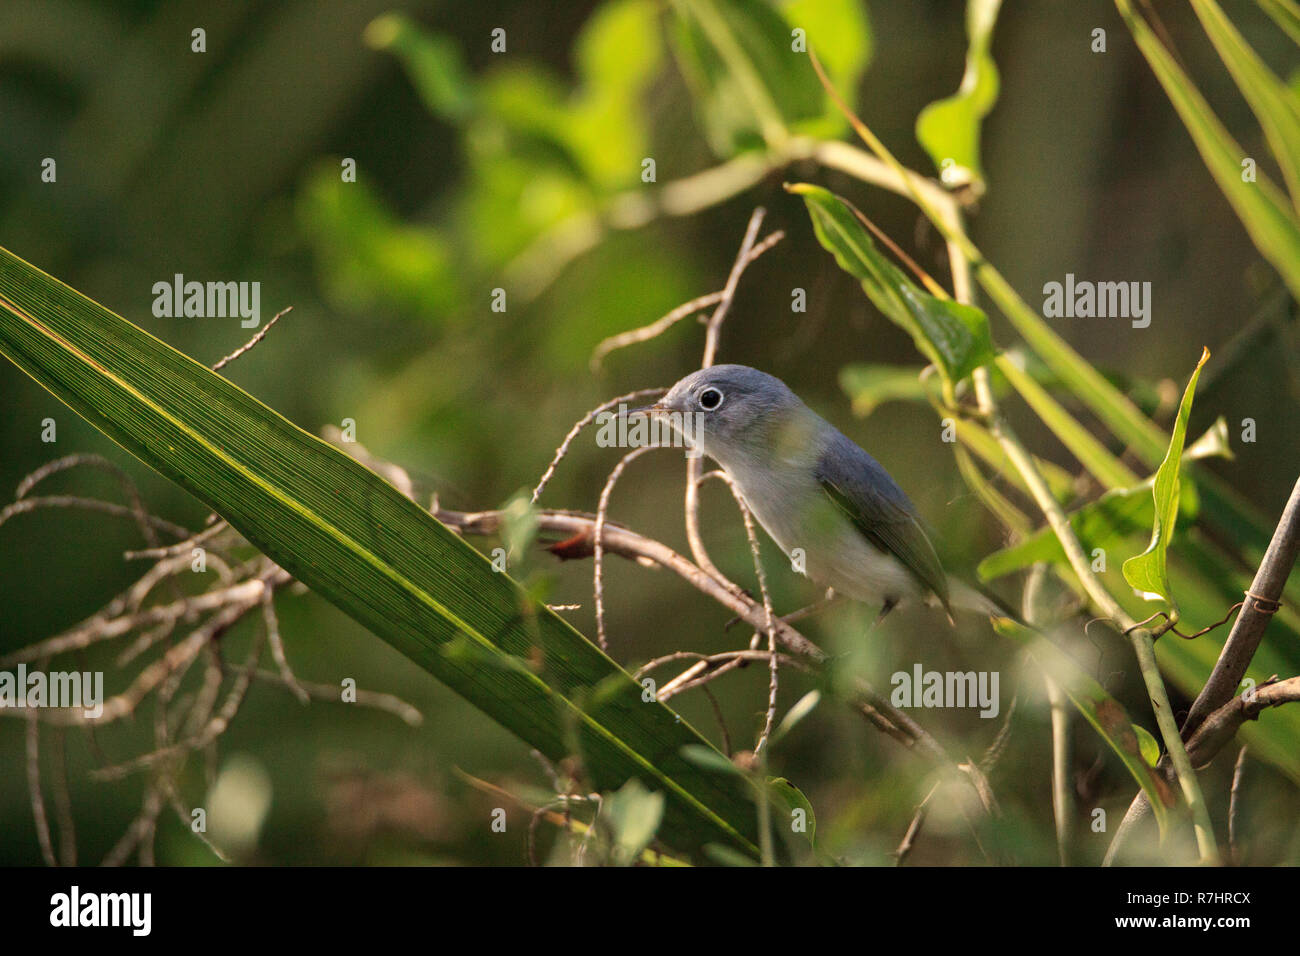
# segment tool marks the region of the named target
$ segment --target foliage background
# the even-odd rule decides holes
[[[6,2],[0,14],[0,243],[189,354],[214,361],[246,339],[236,320],[153,318],[152,284],[171,278],[260,280],[264,317],[291,303],[295,311],[230,377],[309,431],[351,416],[371,451],[408,466],[450,507],[492,507],[533,483],[571,422],[607,396],[673,381],[698,363],[699,332],[690,324],[587,369],[594,344],[721,285],[754,204],[790,235],[745,275],[720,356],[774,372],[887,465],[939,532],[956,567],[969,567],[1000,544],[996,530],[964,486],[927,407],[891,402],[856,420],[836,376],[847,361],[917,364],[914,348],[816,244],[801,202],[782,193],[780,173],[716,209],[613,234],[531,297],[511,291],[508,313],[490,311],[491,290],[546,227],[612,193],[641,188],[640,157],[654,156],[661,184],[716,164],[684,80],[653,24],[667,17],[652,4],[408,3],[399,8],[463,61],[466,80],[418,90],[373,23],[394,0],[253,3]],[[1233,426],[1235,460],[1209,464],[1269,516],[1278,514],[1296,473],[1300,396],[1294,311],[1245,235],[1109,3],[1008,3],[993,38],[1002,94],[984,126],[983,165],[990,189],[970,227],[975,240],[1031,304],[1045,282],[1075,277],[1152,282],[1155,318],[1144,331],[1112,319],[1058,319],[1053,325],[1089,360],[1163,403],[1163,425],[1203,342],[1214,352],[1193,411],[1192,435],[1222,414]],[[427,715],[415,730],[383,714],[296,700],[258,687],[223,741],[219,765],[253,828],[238,857],[266,863],[521,862],[525,818],[514,811],[505,836],[487,828],[492,805],[454,773],[546,786],[524,746],[326,603],[308,596],[280,602],[289,657],[302,678],[397,692]],[[859,862],[887,860],[926,785],[918,763],[850,715],[822,707],[774,753],[774,768],[810,795],[826,848]],[[50,512],[0,527],[0,653],[77,622],[134,579],[119,553],[139,544],[128,522]],[[964,3],[869,3],[871,61],[857,87],[859,112],[909,167],[931,169],[912,132],[920,108],[956,89],[965,50]],[[0,371],[0,490],[57,454],[98,450],[129,468],[155,511],[195,525],[201,509],[10,367]],[[809,626],[810,635],[884,685],[897,669],[1002,669],[1006,699],[1014,671],[1009,647],[980,624],[953,635],[926,611],[902,612],[864,643],[866,612],[843,611]],[[608,623],[619,660],[643,660],[677,648],[723,649],[726,613],[678,582],[612,561]],[[1022,719],[993,783],[1006,810],[1002,839],[1026,862],[1053,860],[1046,715],[1028,678]],[[680,461],[666,452],[635,465],[616,491],[612,515],[683,550]],[[1256,862],[1300,861],[1295,787],[1273,768],[1251,765],[1244,814]],[[1247,150],[1265,151],[1247,109],[1188,11],[1162,3],[1160,13],[1192,75]],[[76,739],[68,752],[83,859],[98,859],[135,813],[133,784],[93,784],[84,772],[97,759]],[[936,276],[945,275],[942,245],[905,201],[809,166],[791,171],[850,197]],[[0,721],[0,863],[39,862],[23,773],[22,723]],[[613,455],[587,442],[565,463],[543,502],[592,510]],[[1118,818],[1132,793],[1128,779],[1085,732],[1078,735],[1085,800]],[[705,490],[706,535],[720,564],[749,583],[744,533],[723,488]],[[561,565],[541,552],[520,573],[549,580],[553,600],[584,603],[570,618],[591,635],[590,564]],[[733,734],[748,738],[765,705],[766,671],[754,667],[718,685]],[[1251,3],[1223,4],[1249,40],[1286,77],[1295,53]],[[978,862],[959,821],[936,817],[912,857],[920,863]],[[997,728],[967,712],[921,713],[956,753],[979,755]],[[1107,686],[1140,714],[1141,684],[1130,657],[1116,644],[1106,654]],[[169,818],[159,834],[159,862],[207,864],[212,856]],[[779,609],[795,608],[813,594],[763,541]],[[1067,460],[1051,434],[1027,416],[1015,422],[1032,449]],[[1207,775],[1205,792],[1221,820],[1230,764]],[[676,702],[704,730],[714,725],[701,698]],[[100,742],[110,757],[131,753],[130,732]],[[359,183],[338,183],[342,156],[357,159]],[[43,157],[58,159],[58,184],[39,182]],[[790,314],[791,288],[808,290],[808,313]],[[190,53],[189,30],[207,29],[208,53]],[[783,682],[783,708],[806,689],[792,674]],[[1235,441],[1245,417],[1258,421],[1257,443]],[[509,53],[489,52],[492,28],[506,28]],[[57,445],[39,441],[43,418],[58,420]],[[1108,53],[1089,52],[1093,28],[1107,29]]]

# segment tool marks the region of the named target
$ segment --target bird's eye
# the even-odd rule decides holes
[[[698,399],[700,406],[706,410],[713,410],[717,408],[722,404],[724,396],[720,390],[710,387],[701,392]]]

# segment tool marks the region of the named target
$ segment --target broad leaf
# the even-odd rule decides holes
[[[830,107],[806,53],[812,45],[837,84],[852,92],[871,54],[871,36],[864,6],[855,0],[797,0],[777,10],[766,0],[672,0],[676,16],[670,36],[681,71],[690,86],[701,123],[715,153],[725,157],[747,149],[779,146],[791,132],[826,137],[836,137],[845,125],[838,112]]]
[[[626,864],[638,859],[654,837],[662,820],[665,800],[661,793],[648,791],[638,779],[632,779],[605,800],[603,808],[607,814],[614,836],[613,854],[616,862]]]
[[[691,88],[711,145],[719,155],[728,156],[745,149],[778,146],[788,135],[787,121],[821,114],[823,107],[822,92],[806,56],[792,49],[791,27],[765,0],[672,0],[677,15],[672,38],[678,61]]]

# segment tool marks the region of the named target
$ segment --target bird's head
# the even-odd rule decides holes
[[[695,371],[674,384],[659,402],[647,408],[646,412],[670,423],[705,453],[726,467],[738,459],[782,453],[781,445],[789,442],[791,426],[801,422],[808,413],[800,399],[778,378],[748,366],[725,364]]]

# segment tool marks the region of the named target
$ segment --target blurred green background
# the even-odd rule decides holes
[[[670,45],[674,13],[659,3],[403,3],[384,0],[194,3],[6,0],[0,14],[0,244],[198,359],[212,363],[248,338],[236,319],[154,318],[152,284],[172,278],[261,282],[261,315],[294,309],[255,351],[227,371],[233,381],[311,432],[352,417],[360,443],[408,469],[447,508],[495,508],[535,482],[571,423],[606,397],[671,382],[697,366],[703,336],[694,322],[588,367],[595,344],[722,285],[753,207],[788,237],[746,273],[719,356],[776,373],[888,467],[940,534],[954,567],[967,568],[1001,544],[997,529],[962,482],[928,407],[890,402],[857,420],[836,379],[846,362],[920,364],[913,347],[815,242],[802,202],[782,193],[782,179],[814,180],[852,199],[928,270],[947,280],[942,243],[909,203],[812,164],[796,164],[707,209],[592,234],[585,214],[720,164],[727,124],[702,113]],[[1056,319],[1053,326],[1101,369],[1175,400],[1204,343],[1215,353],[1197,398],[1192,434],[1225,415],[1237,457],[1210,466],[1272,519],[1295,481],[1300,401],[1293,307],[1219,192],[1110,3],[1008,2],[993,38],[1002,92],[982,131],[986,193],[970,221],[974,240],[1032,305],[1046,282],[1077,278],[1151,282],[1154,320],[1144,331],[1112,319]],[[255,687],[213,759],[237,811],[209,831],[244,863],[522,863],[527,814],[511,808],[505,835],[487,826],[496,801],[472,789],[456,769],[509,786],[548,786],[527,748],[323,601],[307,594],[279,601],[289,659],[301,678],[398,693],[426,714],[421,728],[354,706],[299,703],[272,686]],[[824,55],[835,76],[852,78],[858,112],[910,168],[934,171],[912,130],[918,111],[957,88],[967,45],[962,2],[782,3],[832,26]],[[929,784],[921,763],[849,713],[822,705],[773,755],[773,766],[811,797],[824,848],[853,862],[886,862]],[[141,544],[130,521],[50,511],[0,526],[0,654],[59,631],[92,613],[139,574],[120,554]],[[807,633],[884,688],[897,669],[1001,669],[1005,702],[1020,674],[1011,648],[977,622],[955,635],[926,610],[897,612],[878,633],[861,638],[874,609],[846,608],[808,623]],[[197,528],[204,511],[7,364],[0,369],[0,485],[3,501],[26,474],[57,455],[96,450],[128,468],[154,512]],[[679,649],[724,650],[745,637],[722,632],[728,613],[670,576],[610,561],[606,581],[612,654],[627,664]],[[992,779],[1005,813],[998,839],[1023,862],[1054,862],[1047,718],[1036,678],[1027,674],[1009,752]],[[87,768],[139,753],[150,729],[144,717],[67,743],[80,861],[99,860],[139,809],[140,782],[93,783]],[[614,494],[611,516],[683,550],[681,457],[665,450],[634,465]],[[1300,861],[1295,784],[1265,764],[1251,764],[1243,813],[1255,863]],[[1246,149],[1266,153],[1248,110],[1182,4],[1156,4],[1191,73]],[[39,863],[24,767],[23,722],[0,719],[0,863]],[[587,437],[574,448],[541,503],[592,511],[616,454]],[[594,634],[590,562],[563,564],[537,551],[515,573],[542,582],[583,633]],[[1133,791],[1128,777],[1085,730],[1078,733],[1080,806],[1106,808],[1115,826]],[[705,533],[717,562],[745,585],[754,586],[743,529],[723,487],[704,490]],[[714,684],[737,747],[751,746],[766,703],[766,669],[753,667]],[[981,861],[952,808],[934,813],[911,859],[929,864]],[[969,712],[931,711],[918,717],[959,755],[979,756],[998,728]],[[1245,34],[1284,77],[1295,68],[1295,48],[1249,2],[1224,4]],[[1117,643],[1103,645],[1107,688],[1145,714],[1132,657]],[[215,859],[171,817],[162,818],[158,862],[204,864]],[[782,611],[815,595],[764,538],[769,581]],[[1069,463],[1050,433],[1012,408],[1023,437],[1039,454]],[[102,475],[70,473],[49,487],[115,497]],[[686,694],[674,704],[708,734],[717,726],[706,700]],[[1207,773],[1206,793],[1222,820],[1231,760]],[[1083,855],[1098,859],[1109,838],[1080,824]],[[812,686],[791,672],[781,684],[783,709]],[[204,804],[207,787],[199,767],[187,779],[187,799]],[[1242,418],[1258,422],[1258,442],[1237,442]],[[807,313],[790,312],[793,288],[807,290]],[[642,158],[654,158],[658,183],[641,183]],[[57,183],[41,182],[43,158],[57,159]],[[43,419],[57,420],[57,443],[41,442]],[[1090,51],[1095,28],[1107,30],[1107,53]],[[356,160],[357,182],[341,182],[342,159]],[[193,28],[206,30],[206,53],[191,52]],[[493,289],[506,289],[507,311],[491,310]],[[493,29],[505,29],[506,52],[491,51]],[[1013,338],[994,316],[994,339]]]

